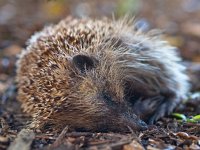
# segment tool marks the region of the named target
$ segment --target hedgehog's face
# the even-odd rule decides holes
[[[112,73],[112,67],[103,68],[103,71],[101,65],[99,61],[91,57],[84,55],[76,55],[73,59],[73,64],[77,69],[81,77],[79,84],[79,88],[76,90],[81,98],[79,101],[78,107],[82,117],[84,118],[83,123],[79,122],[80,128],[99,131],[107,131],[105,130],[114,131],[127,131],[129,127],[135,130],[140,130],[146,128],[146,124],[137,117],[133,112],[130,104],[125,100],[124,91],[124,87],[119,80],[115,74],[118,74],[115,69]],[[82,120],[82,118],[77,117],[78,120]]]

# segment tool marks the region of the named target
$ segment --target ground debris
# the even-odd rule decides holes
[[[123,150],[144,150],[144,148],[140,143],[135,140],[134,140],[129,144],[127,144],[123,146]]]
[[[8,148],[8,150],[30,150],[31,148],[32,141],[34,140],[35,136],[34,132],[32,130],[26,129],[22,129],[18,134],[16,140],[15,138],[14,142],[12,142]]]

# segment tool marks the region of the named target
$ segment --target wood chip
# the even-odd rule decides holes
[[[17,137],[14,141],[9,147],[8,150],[30,150],[31,148],[32,141],[34,140],[35,136],[34,132],[32,130],[26,129],[22,129],[17,136]]]
[[[123,150],[144,150],[143,146],[135,140],[134,139],[131,143],[123,146]]]
[[[0,136],[0,143],[8,143],[9,141],[10,140],[6,137]]]

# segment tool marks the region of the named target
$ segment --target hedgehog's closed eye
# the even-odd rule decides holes
[[[103,92],[102,94],[102,98],[107,101],[112,101],[112,97],[106,92]]]
[[[102,96],[101,96],[104,102],[111,108],[112,108],[116,109],[118,105],[117,103],[110,94],[110,93],[104,91],[103,93],[102,91]]]

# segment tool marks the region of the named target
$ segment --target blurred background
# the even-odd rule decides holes
[[[41,30],[44,26],[52,23],[56,23],[63,18],[69,15],[77,17],[84,17],[101,18],[105,16],[111,18],[113,17],[118,18],[122,17],[127,13],[132,16],[135,16],[136,20],[136,25],[145,32],[154,28],[158,28],[164,31],[165,35],[165,39],[173,45],[178,47],[180,49],[180,53],[184,59],[185,63],[188,67],[193,81],[193,90],[200,90],[200,85],[198,77],[200,74],[200,69],[199,65],[200,61],[200,1],[198,0],[132,0],[0,0],[0,95],[10,86],[13,81],[13,78],[15,74],[15,68],[16,54],[20,53],[21,49],[25,47],[27,39],[35,32]]]

